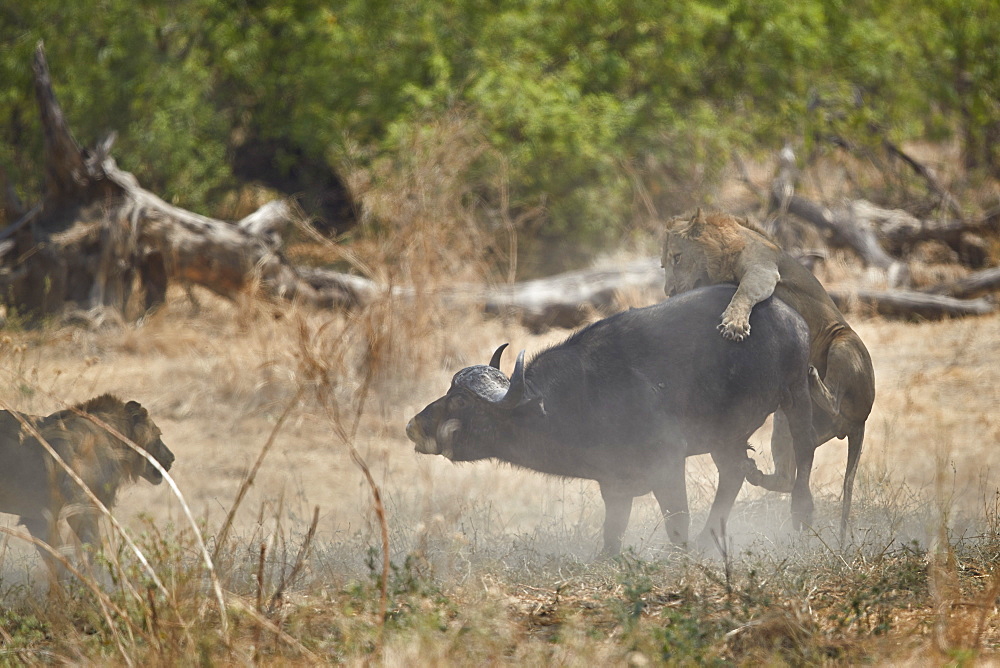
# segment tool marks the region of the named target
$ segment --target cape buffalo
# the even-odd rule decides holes
[[[750,317],[756,335],[738,344],[717,335],[718,315],[734,296],[732,286],[715,286],[695,290],[650,307],[625,311],[590,325],[525,364],[522,350],[509,380],[498,368],[504,346],[497,349],[490,364],[468,367],[455,374],[447,394],[428,405],[408,423],[406,431],[417,452],[442,455],[455,462],[491,458],[547,474],[597,480],[605,505],[603,553],[618,554],[634,497],[652,491],[661,507],[670,539],[677,544],[687,541],[689,521],[684,468],[686,456],[710,453],[719,471],[719,486],[700,540],[705,543],[727,518],[747,473],[761,475],[747,455],[749,436],[780,406],[788,418],[796,450],[797,476],[792,496],[792,514],[796,527],[811,521],[813,505],[809,484],[814,448],[808,380],[809,330],[800,315],[774,298],[757,305]]]

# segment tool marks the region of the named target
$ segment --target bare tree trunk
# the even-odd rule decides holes
[[[833,210],[816,204],[798,195],[793,195],[788,199],[787,208],[788,212],[832,234],[840,243],[853,249],[868,266],[874,267],[886,272],[890,285],[897,286],[909,284],[909,271],[905,264],[889,255],[883,248],[873,228],[867,209],[855,206],[853,202],[844,207]]]
[[[606,315],[619,309],[618,298],[628,292],[650,295],[657,299],[662,298],[663,272],[658,259],[635,261],[619,269],[573,271],[555,276],[498,287],[490,291],[484,291],[480,298],[487,313],[502,314],[515,314],[519,321],[533,331],[541,331],[553,327],[575,327],[598,314]]]

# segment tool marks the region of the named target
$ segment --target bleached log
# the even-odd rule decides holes
[[[995,267],[975,272],[960,279],[928,288],[925,292],[932,294],[943,295],[964,299],[976,297],[989,293],[1000,290],[1000,267]]]
[[[847,291],[831,290],[830,295],[841,310],[847,310],[856,303],[870,307],[883,316],[934,320],[946,317],[958,317],[984,315],[994,312],[996,308],[995,304],[983,298],[969,300],[906,290],[890,290],[886,291],[868,290]]]

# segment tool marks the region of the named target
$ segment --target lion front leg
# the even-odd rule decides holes
[[[752,306],[734,305],[735,297],[727,309],[723,312],[721,321],[717,328],[722,334],[725,339],[736,341],[741,341],[750,335],[750,328],[749,317]]]
[[[100,512],[95,508],[83,508],[71,513],[67,517],[67,523],[79,539],[85,560],[89,562],[91,555],[101,548],[101,542],[99,526]]]
[[[730,303],[723,313],[721,322],[718,327],[724,338],[736,341],[741,341],[749,336],[751,327],[749,320],[750,314],[754,306],[772,295],[780,277],[777,267],[773,262],[747,268],[740,277],[738,287]]]

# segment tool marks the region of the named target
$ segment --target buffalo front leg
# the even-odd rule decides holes
[[[633,501],[633,494],[618,483],[602,481],[600,485],[601,494],[605,504],[605,516],[603,528],[603,548],[601,552],[601,556],[615,556],[621,552],[622,540],[630,517]]]
[[[685,468],[685,458],[681,455],[666,462],[658,481],[654,486],[652,491],[659,505],[664,518],[664,523],[668,536],[672,543],[679,545],[687,544],[688,539],[690,520],[686,489]]]

